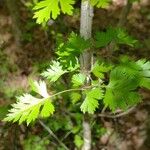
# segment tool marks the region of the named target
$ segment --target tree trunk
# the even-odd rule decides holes
[[[80,29],[80,34],[84,39],[88,39],[91,38],[92,29],[93,13],[93,8],[90,4],[90,0],[82,0],[81,7],[81,12]],[[83,126],[83,135],[84,143],[82,149],[83,150],[91,150],[91,132],[90,121],[90,117],[86,114],[84,115]],[[81,72],[88,75],[89,72],[91,68],[92,58],[92,53],[89,48],[83,52],[84,53],[80,56]],[[87,83],[88,84],[90,84],[88,80]]]

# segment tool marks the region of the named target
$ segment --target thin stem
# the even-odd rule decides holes
[[[97,115],[98,117],[111,118],[113,119],[122,117],[127,115],[131,113],[135,110],[136,106],[132,107],[126,111],[115,115],[111,115],[104,113],[99,114]]]
[[[61,94],[73,91],[83,91],[91,88],[98,87],[98,85],[96,86],[85,86],[84,88],[72,89],[68,89],[57,93],[50,96],[48,97],[51,98],[57,96],[57,95],[61,95]],[[102,86],[100,87],[104,87],[106,86]]]
[[[69,150],[69,148],[67,148],[67,146],[61,141],[59,139],[49,127],[40,120],[39,121],[40,125],[47,131],[48,131],[49,134],[62,146],[65,150]]]

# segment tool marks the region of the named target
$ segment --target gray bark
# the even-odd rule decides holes
[[[90,1],[88,0],[82,0],[81,7],[81,12],[80,29],[80,34],[84,39],[88,39],[91,38],[92,28],[93,12],[93,8],[90,4]],[[84,115],[83,126],[83,135],[84,143],[82,149],[83,150],[91,150],[91,132],[90,121],[90,117],[86,114]],[[84,53],[80,56],[81,72],[84,73],[88,75],[88,74],[91,68],[92,58],[92,53],[89,48],[83,52]],[[90,84],[88,81],[87,82],[87,84]]]

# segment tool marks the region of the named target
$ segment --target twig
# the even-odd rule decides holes
[[[98,87],[100,85],[97,85],[93,86],[85,86],[81,88],[77,88],[76,90],[76,88],[70,89],[65,90],[57,93],[49,96],[49,98],[56,97],[54,96],[60,95],[64,93],[75,91],[83,91],[91,88]],[[103,87],[107,87],[105,86],[100,86]]]
[[[67,133],[66,134],[62,139],[61,141],[63,141],[73,132],[71,131],[70,131]]]
[[[69,150],[69,148],[67,148],[67,146],[61,141],[59,139],[48,126],[44,124],[40,119],[39,121],[40,125],[47,131],[48,131],[49,134],[62,146],[65,150]]]
[[[111,115],[103,113],[97,115],[98,117],[111,118],[113,119],[122,117],[127,115],[131,113],[135,110],[136,106],[132,107],[126,111],[119,114],[113,115]]]

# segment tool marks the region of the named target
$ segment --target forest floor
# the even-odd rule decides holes
[[[0,52],[0,65],[4,67],[0,68],[0,77],[5,76],[3,83],[0,83],[0,108],[5,108],[6,107],[15,100],[15,95],[20,93],[23,90],[28,90],[28,82],[29,78],[38,78],[38,73],[49,63],[52,58],[54,53],[55,43],[55,32],[49,35],[45,31],[35,24],[27,24],[28,20],[30,20],[30,14],[24,10],[26,8],[21,8],[25,19],[21,21],[24,25],[24,40],[22,48],[19,51],[15,42],[12,31],[12,22],[8,12],[6,11],[6,7],[0,5],[0,36],[4,42],[2,48],[4,51]],[[135,107],[131,113],[125,116],[113,119],[107,118],[99,118],[99,121],[103,123],[104,126],[107,130],[107,132],[99,138],[96,146],[95,150],[107,149],[108,150],[150,150],[150,92],[143,89],[142,88],[141,92],[144,98],[142,103]],[[128,21],[126,25],[127,30],[142,43],[142,46],[135,49],[131,49],[124,47],[122,49],[122,53],[127,54],[135,58],[141,58],[143,57],[149,59],[150,57],[150,5],[147,0],[139,4],[135,4],[128,17]],[[5,122],[0,122],[0,150],[6,149],[7,150],[13,150],[16,146],[18,150],[22,149],[21,147],[21,141],[25,136],[24,130],[24,126],[19,127],[16,125],[10,126],[4,123]],[[94,22],[93,25],[94,31],[99,30],[105,30],[105,27],[110,25],[115,26],[119,19],[119,15],[122,7],[121,5],[111,6],[107,11],[103,9],[96,9],[95,12]],[[66,32],[68,33],[72,31],[78,31],[79,23],[79,19],[77,15],[72,18],[67,16],[63,16],[63,21],[58,20],[58,23],[55,23],[55,27],[54,31],[62,32],[65,37]],[[0,114],[0,120],[6,112],[5,109]],[[39,129],[33,129],[33,133]],[[99,55],[103,55],[101,50]],[[1,73],[2,68],[3,68],[3,73]],[[51,25],[50,29],[54,27]],[[60,25],[60,29],[58,29]],[[2,52],[5,54],[1,54]]]

